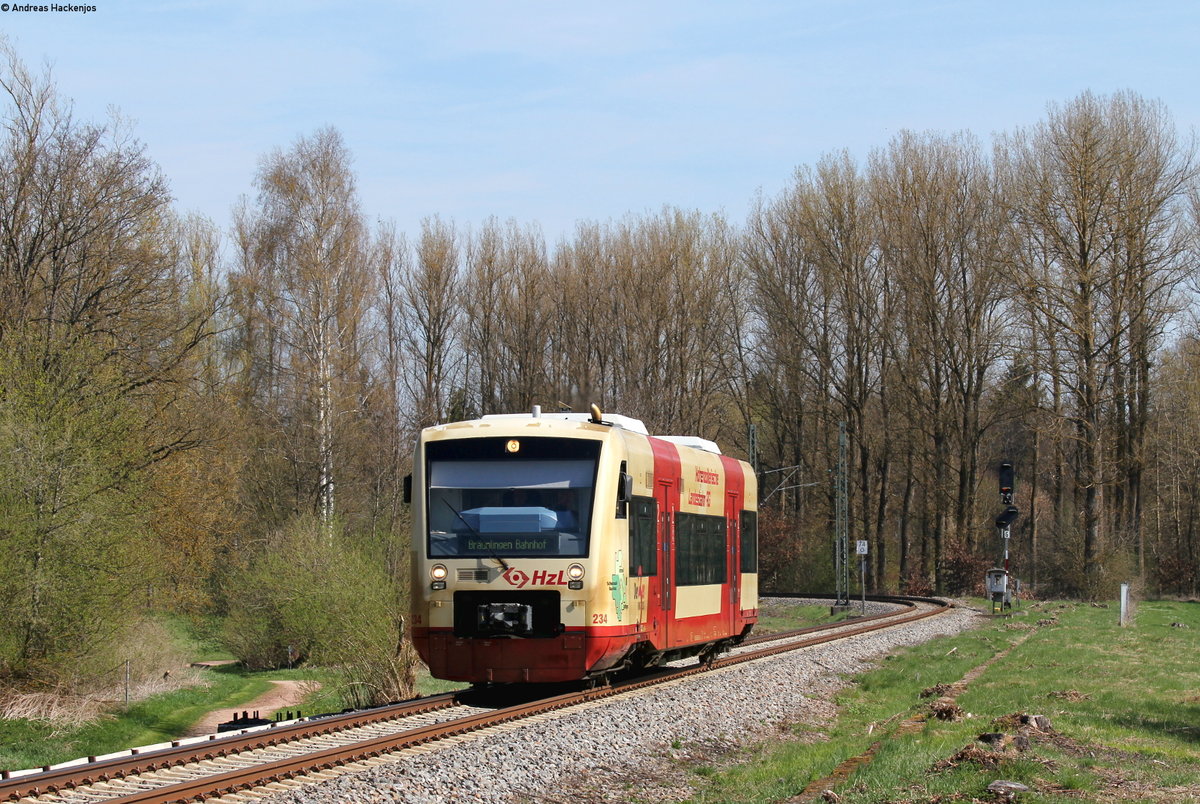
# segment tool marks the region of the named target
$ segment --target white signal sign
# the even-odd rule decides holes
[[[856,540],[856,555],[868,555],[868,540]]]

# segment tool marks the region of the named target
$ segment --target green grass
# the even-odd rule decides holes
[[[53,764],[83,756],[104,754],[177,738],[210,710],[226,708],[232,709],[257,697],[271,687],[268,680],[260,674],[240,674],[203,670],[204,685],[153,696],[122,710],[75,728],[57,727],[39,721],[17,720],[0,720],[0,768],[16,769]]]
[[[789,740],[751,750],[734,765],[697,775],[695,803],[776,802],[798,795],[810,781],[827,778],[842,761],[860,755],[883,737],[875,756],[833,787],[845,804],[992,801],[987,784],[1000,778],[1022,782],[1032,789],[1016,798],[1024,804],[1112,800],[1114,793],[1130,801],[1143,800],[1145,791],[1186,788],[1167,801],[1200,801],[1200,667],[1197,663],[1200,603],[1142,602],[1133,627],[1119,628],[1115,608],[1097,608],[1080,604],[1046,604],[1012,619],[992,620],[977,630],[915,647],[883,662],[880,668],[854,679],[838,698],[839,715],[835,723],[794,724]],[[1036,740],[1028,751],[998,753],[995,768],[964,761],[952,767],[938,765],[973,743],[981,732],[1015,730],[996,727],[993,721],[1016,712],[1048,716],[1057,738]],[[928,707],[919,693],[935,684],[956,682],[972,669],[1032,631],[1028,638],[971,684],[956,702],[970,717],[953,722],[931,719],[910,734],[895,734],[897,723]],[[1038,619],[1058,622],[1037,627]]]
[[[794,605],[780,601],[760,602],[758,621],[754,628],[753,634],[773,633],[840,621],[854,615],[858,610],[831,615],[829,604],[813,605]]]
[[[463,689],[470,685],[463,683],[432,678],[423,664],[418,666],[418,670],[416,684],[418,696],[424,697]]]
[[[319,682],[322,686],[291,710],[311,714],[340,711],[346,707],[345,700],[338,694],[337,679],[331,672],[307,668],[249,672],[236,665],[228,665],[200,672],[202,684],[151,697],[76,728],[53,726],[44,722],[23,720],[0,720],[0,769],[19,769],[54,764],[89,755],[101,755],[178,738],[209,712],[223,710],[236,711],[270,689],[272,680],[305,680]],[[417,681],[419,695],[428,695],[460,688],[464,685],[433,679],[421,666]],[[224,658],[210,651],[205,657]],[[269,717],[274,713],[263,711],[261,717]]]
[[[184,736],[191,727],[210,712],[226,710],[229,714],[238,711],[270,689],[273,680],[303,680],[320,684],[301,703],[289,708],[308,714],[340,711],[347,707],[336,672],[319,668],[306,668],[251,672],[235,664],[197,671],[201,683],[137,701],[127,708],[118,706],[104,716],[76,727],[31,720],[0,720],[0,769],[13,770],[55,764],[84,756],[108,754],[134,747],[164,742]],[[217,620],[164,615],[156,619],[176,660],[182,663],[233,659],[219,641],[220,624]],[[464,685],[432,679],[423,666],[418,665],[417,694],[426,695],[457,689]],[[261,717],[271,717],[273,712],[261,711]]]
[[[170,635],[181,652],[186,654],[192,662],[229,660],[235,658],[220,642],[220,622],[218,618],[197,616],[191,617],[167,614],[161,614],[158,618]]]

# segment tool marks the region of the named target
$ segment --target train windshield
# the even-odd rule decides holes
[[[428,552],[430,557],[586,557],[600,443],[596,440],[543,438],[483,438],[432,442],[426,445]]]

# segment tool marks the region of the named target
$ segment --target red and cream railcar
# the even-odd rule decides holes
[[[650,437],[640,422],[619,416],[538,413],[496,416],[428,428],[421,433],[414,464],[412,633],[418,652],[435,677],[478,684],[556,682],[602,676],[618,670],[722,650],[743,639],[757,619],[757,485],[749,464],[720,454],[715,444],[697,438]]]

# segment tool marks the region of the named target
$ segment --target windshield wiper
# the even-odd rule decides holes
[[[467,527],[475,536],[479,538],[481,544],[485,543],[482,534],[465,519],[460,512],[451,505],[447,499],[443,497],[442,500],[446,505]],[[508,564],[501,557],[488,549],[488,557],[496,561],[505,573],[510,569]]]

